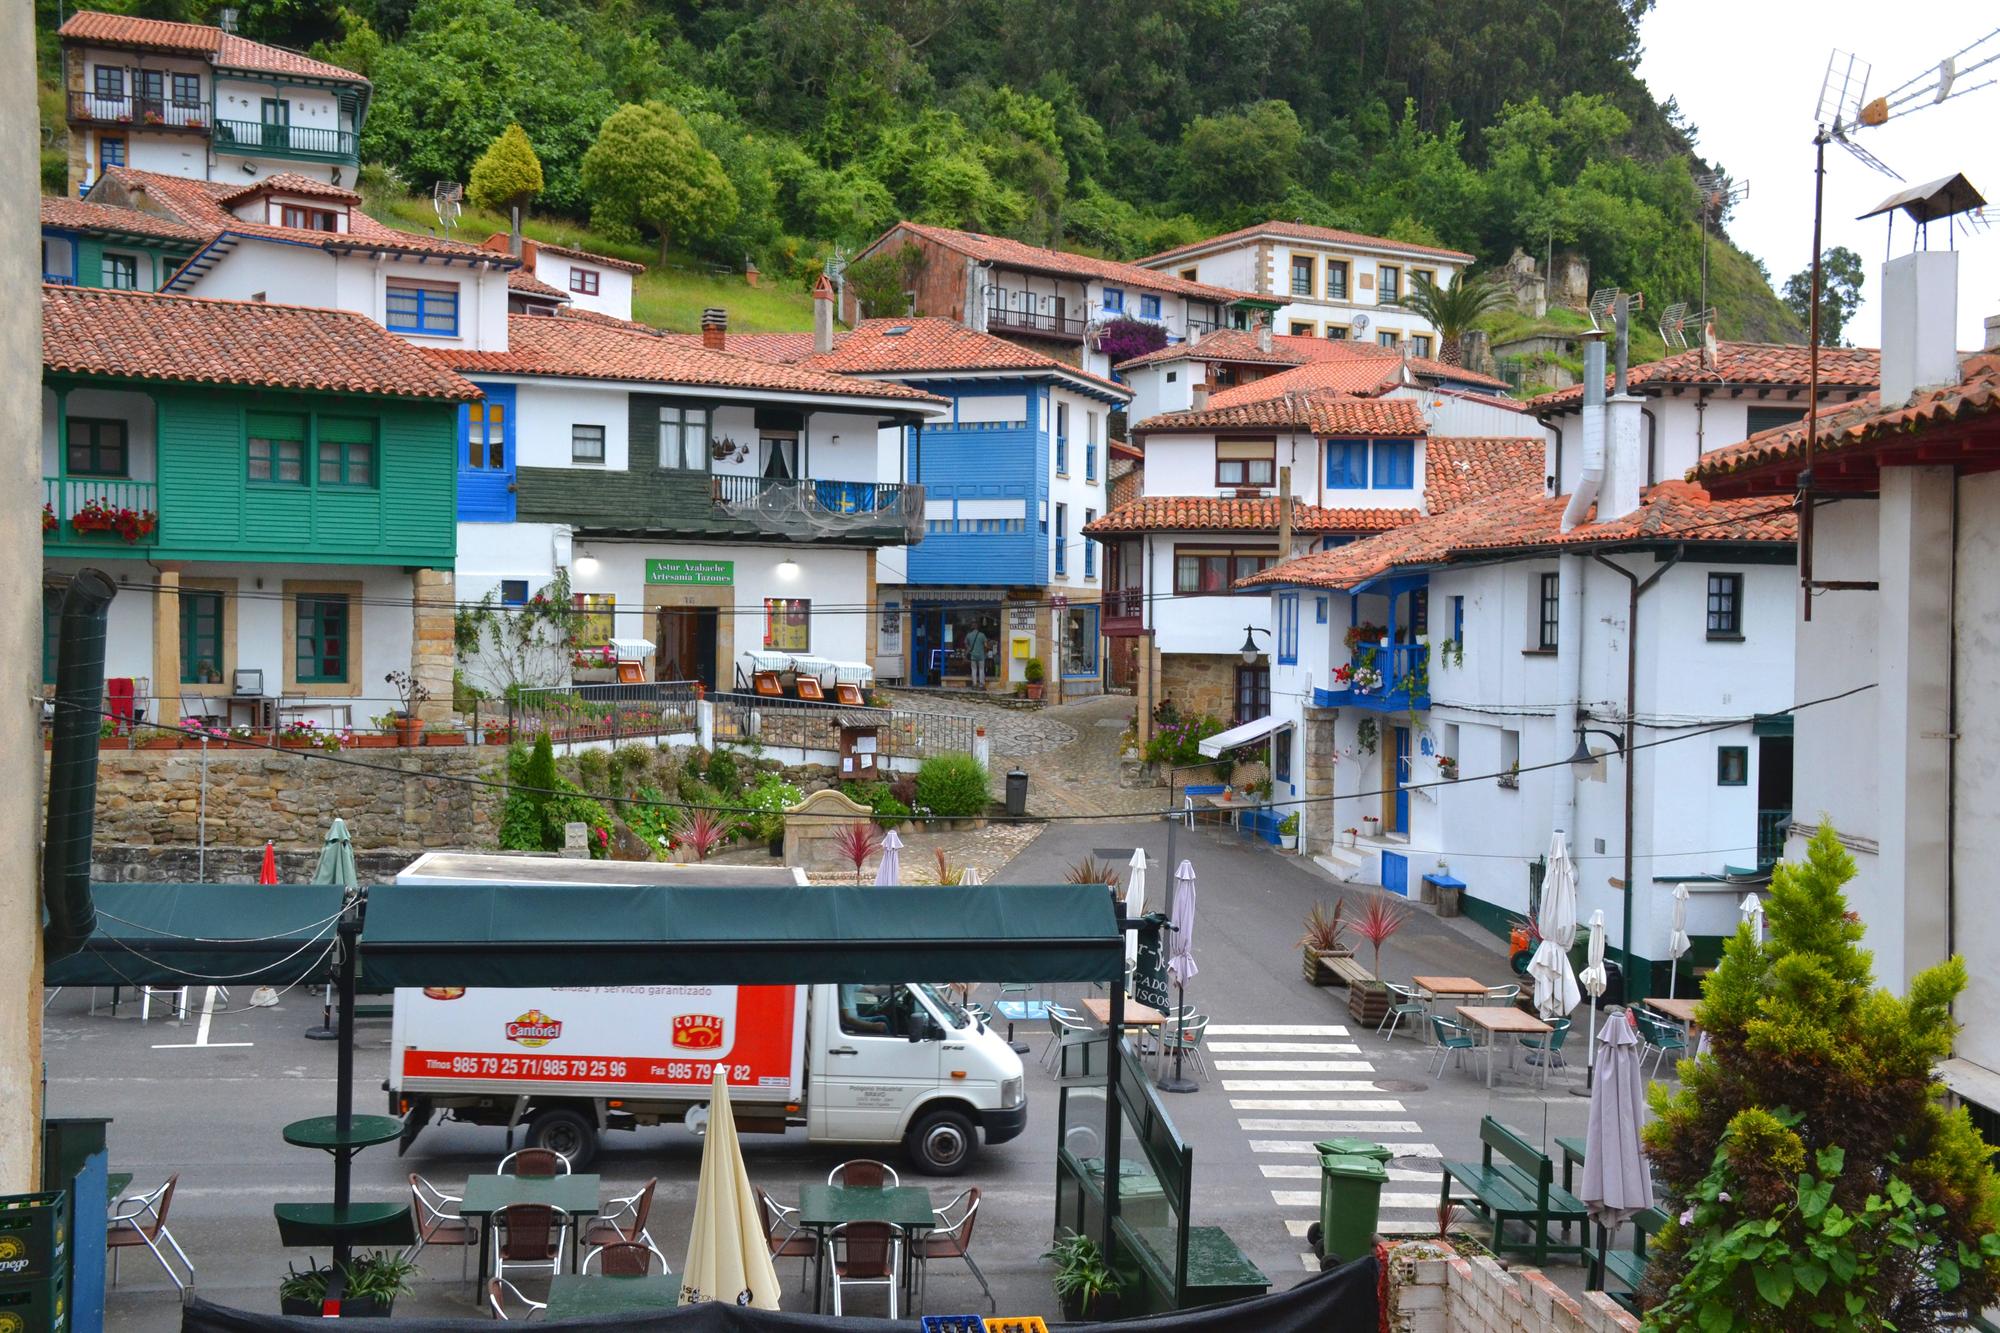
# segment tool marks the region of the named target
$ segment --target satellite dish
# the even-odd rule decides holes
[[[1357,333],[1365,332],[1370,324],[1369,317],[1364,313],[1357,313],[1353,319],[1351,327]]]

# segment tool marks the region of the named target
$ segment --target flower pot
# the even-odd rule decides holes
[[[442,746],[446,747],[457,746],[464,746],[466,742],[465,734],[461,732],[451,732],[447,733],[427,733],[424,740],[425,745],[431,747]]]
[[[381,1301],[373,1297],[349,1297],[342,1300],[339,1318],[388,1318],[392,1316],[393,1301]],[[321,1318],[321,1302],[296,1298],[285,1297],[280,1299],[282,1314]]]
[[[1030,683],[1025,686],[1026,697],[1033,702],[1043,700],[1046,688],[1044,684],[1036,683]]]
[[[399,716],[394,719],[395,731],[398,745],[407,747],[421,744],[424,725],[421,718],[413,716]]]
[[[511,741],[511,729],[502,725],[501,727],[487,727],[484,732],[484,743],[488,745],[505,745]]]
[[[394,748],[398,743],[399,737],[394,732],[382,732],[378,733],[357,733],[346,745],[351,748]]]
[[[115,736],[111,737],[100,737],[99,746],[100,751],[125,750],[132,748],[130,738],[125,736]]]
[[[1343,945],[1330,950],[1318,950],[1308,946],[1302,946],[1302,971],[1304,978],[1312,985],[1323,987],[1343,984],[1339,976],[1324,960],[1351,956],[1351,952]]]
[[[1350,1017],[1355,1023],[1375,1028],[1387,1017],[1390,995],[1386,987],[1379,981],[1351,984],[1348,989],[1348,1009]]]
[[[278,743],[280,748],[294,750],[318,747],[318,741],[312,738],[288,736],[280,736]]]
[[[149,751],[158,750],[172,750],[180,748],[182,743],[180,738],[174,737],[148,739],[137,743],[136,748]]]
[[[1289,851],[1296,850],[1298,845],[1298,837],[1297,833],[1287,834],[1281,832],[1278,836],[1281,849]]]

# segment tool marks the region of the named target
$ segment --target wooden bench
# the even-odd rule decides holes
[[[1666,1214],[1657,1208],[1648,1208],[1635,1215],[1633,1240],[1629,1250],[1609,1247],[1609,1229],[1599,1227],[1599,1242],[1587,1288],[1591,1290],[1603,1290],[1628,1311],[1637,1313],[1634,1295],[1643,1281],[1648,1262],[1646,1250],[1648,1238],[1658,1234],[1667,1221]],[[1608,1282],[1614,1278],[1623,1286],[1622,1291],[1609,1291]]]
[[[1480,1123],[1481,1161],[1444,1162],[1440,1206],[1461,1201],[1493,1226],[1490,1248],[1497,1254],[1510,1250],[1532,1252],[1538,1265],[1544,1263],[1551,1252],[1588,1255],[1587,1240],[1557,1242],[1550,1234],[1552,1226],[1587,1223],[1589,1210],[1568,1191],[1554,1183],[1553,1161],[1497,1119],[1487,1115]],[[1529,1244],[1506,1244],[1503,1231],[1507,1221],[1520,1221],[1530,1226],[1534,1238]],[[1453,1200],[1453,1182],[1462,1185],[1469,1196]]]
[[[1357,983],[1366,984],[1376,980],[1372,973],[1352,956],[1337,956],[1321,955],[1321,964],[1337,977],[1341,985],[1351,987]]]

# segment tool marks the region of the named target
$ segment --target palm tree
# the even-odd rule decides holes
[[[1509,302],[1510,293],[1483,277],[1461,276],[1449,286],[1441,287],[1423,274],[1412,275],[1410,291],[1395,304],[1420,315],[1434,326],[1440,337],[1440,360],[1449,365],[1461,365],[1461,345],[1463,337],[1485,315]]]

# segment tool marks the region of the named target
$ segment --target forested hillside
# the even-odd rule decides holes
[[[1591,258],[1594,282],[1645,291],[1653,308],[1696,297],[1698,277],[1694,131],[1636,78],[1637,22],[1649,0],[788,0],[233,0],[246,36],[308,49],[374,80],[363,157],[422,192],[436,179],[466,180],[474,161],[510,122],[524,126],[546,172],[536,209],[622,234],[739,267],[747,256],[783,282],[810,273],[829,244],[862,244],[898,215],[1128,258],[1271,215],[1460,247],[1498,264],[1515,248],[1575,247]],[[697,139],[727,186],[703,176],[698,209],[654,201],[659,220],[586,187],[585,156],[620,105],[652,101],[672,111],[623,124],[614,146]],[[1760,269],[1724,243],[1711,254],[1724,336],[1798,336]],[[98,7],[204,22],[220,0],[98,0]],[[37,0],[52,34],[57,0]]]

